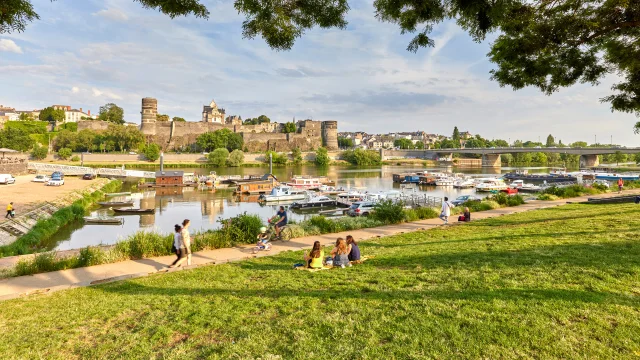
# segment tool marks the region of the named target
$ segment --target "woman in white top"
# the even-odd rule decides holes
[[[182,241],[186,250],[187,258],[187,265],[191,265],[192,256],[191,249],[191,240],[190,235],[188,229],[190,224],[190,220],[189,219],[185,219],[182,224],[182,228],[181,235]]]
[[[186,256],[186,250],[184,247],[182,238],[181,234],[182,228],[180,225],[176,224],[174,227],[175,230],[174,235],[174,240],[173,247],[175,251],[177,258],[169,267],[173,268],[174,267],[180,266]]]
[[[448,219],[451,213],[451,209],[452,205],[448,200],[448,197],[444,197],[444,199],[442,203],[441,213],[439,217],[444,221],[444,225],[448,223]]]

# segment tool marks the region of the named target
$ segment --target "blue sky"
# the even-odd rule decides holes
[[[189,17],[172,20],[157,12],[143,9],[131,0],[110,0],[64,1],[34,0],[34,5],[42,19],[31,24],[24,33],[0,35],[0,103],[22,109],[40,108],[54,104],[63,104],[95,112],[105,103],[114,102],[124,108],[126,121],[139,122],[141,97],[158,98],[160,112],[199,122],[203,105],[213,99],[230,114],[237,114],[245,118],[266,114],[274,121],[284,122],[293,119],[338,120],[340,131],[384,132],[422,130],[432,133],[450,134],[454,126],[490,138],[544,140],[549,132],[566,143],[579,140],[606,142],[633,145],[638,141],[631,128],[637,119],[631,114],[611,113],[608,105],[599,103],[599,98],[607,95],[615,78],[606,78],[598,88],[581,84],[547,97],[533,88],[515,92],[488,80],[493,65],[486,58],[492,37],[479,45],[453,23],[440,24],[433,33],[436,46],[413,53],[405,51],[411,35],[402,35],[396,26],[376,21],[371,1],[352,1],[347,30],[312,29],[289,51],[273,51],[259,38],[252,40],[243,39],[241,32],[242,17],[234,10],[232,1],[204,1],[212,13],[209,21]]]

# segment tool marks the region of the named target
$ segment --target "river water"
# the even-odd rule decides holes
[[[245,212],[258,215],[266,220],[275,214],[279,205],[262,205],[256,202],[257,196],[234,196],[232,190],[219,190],[215,192],[190,188],[158,188],[133,190],[131,196],[110,198],[109,201],[121,201],[132,198],[135,207],[155,208],[155,214],[122,216],[125,222],[121,225],[84,225],[83,222],[71,224],[57,233],[52,240],[57,244],[56,250],[76,249],[92,245],[104,245],[113,244],[139,230],[167,233],[171,232],[174,225],[190,218],[192,231],[214,229],[219,226],[219,219],[225,219]],[[382,190],[399,189],[401,185],[392,183],[392,174],[397,173],[431,170],[438,171],[451,171],[478,175],[484,173],[492,176],[512,170],[511,168],[493,169],[470,169],[442,168],[434,169],[416,166],[385,166],[370,168],[359,168],[340,166],[321,168],[309,166],[275,167],[273,173],[281,181],[290,179],[292,175],[324,175],[335,181],[338,187],[356,188],[362,191],[374,192]],[[451,187],[419,186],[417,192],[439,197],[447,196],[451,199],[467,194],[475,194],[474,189],[455,189]],[[262,175],[268,170],[264,167],[216,168],[218,175]],[[290,219],[300,220],[316,214],[316,210],[295,211],[289,210]],[[109,216],[113,213],[108,209],[95,207],[90,216]],[[199,168],[195,169],[184,168],[179,170],[201,174],[209,174],[209,169]],[[530,172],[544,172],[546,168],[530,168]],[[132,184],[124,183],[122,191],[129,191]]]

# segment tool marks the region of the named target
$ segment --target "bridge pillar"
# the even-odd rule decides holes
[[[598,155],[581,155],[579,159],[579,163],[580,167],[594,167],[599,165],[599,160]]]
[[[501,155],[499,154],[483,154],[482,157],[482,167],[501,167]]]

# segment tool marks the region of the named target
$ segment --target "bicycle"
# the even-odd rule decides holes
[[[270,234],[269,241],[274,241],[278,240],[283,241],[288,241],[291,239],[292,235],[292,230],[286,225],[282,226],[280,232],[280,236],[276,236],[275,223],[277,219],[277,217],[273,217],[275,218],[268,219],[269,226],[267,230],[268,233]]]

